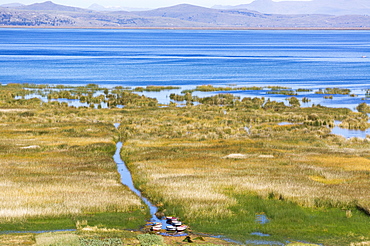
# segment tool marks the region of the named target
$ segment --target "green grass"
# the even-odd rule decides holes
[[[141,246],[147,246],[158,245],[162,245],[164,244],[163,237],[157,235],[151,234],[142,234],[137,236],[140,242]]]
[[[87,221],[87,225],[92,227],[96,226],[99,228],[104,228],[127,229],[134,229],[142,227],[145,223],[146,219],[150,218],[149,217],[149,213],[144,207],[143,210],[135,210],[131,212],[117,213],[94,213],[87,215],[79,216],[75,217],[75,221]]]
[[[125,230],[96,230],[94,231],[77,231],[75,235],[78,235],[80,239],[80,246],[107,246],[128,245],[140,245],[139,241],[137,238],[138,233]]]
[[[69,217],[58,217],[60,218],[52,217],[46,217],[42,218],[31,218],[26,220],[20,221],[15,221],[13,222],[11,221],[3,223],[0,223],[0,233],[1,235],[1,231],[44,231],[64,229],[74,229],[76,228],[75,223],[73,219]]]
[[[79,237],[75,234],[71,233],[59,232],[55,232],[51,233],[44,233],[36,235],[36,246],[80,246],[80,241]]]
[[[161,136],[150,139],[146,138],[130,140],[124,146],[123,153],[129,167],[133,171],[135,184],[153,201],[162,205],[161,209],[165,214],[178,216],[191,226],[191,229],[212,234],[221,234],[239,241],[263,239],[285,241],[305,241],[327,245],[348,245],[353,242],[370,240],[369,216],[356,208],[362,204],[368,208],[368,201],[364,196],[368,187],[368,174],[366,167],[368,150],[362,146],[347,142],[353,149],[343,149],[328,141],[324,141],[318,136],[303,133],[306,129],[301,125],[293,135],[277,134],[270,138],[257,138],[240,140],[228,139],[193,141],[186,138],[168,139]],[[263,225],[254,222],[258,213],[264,213],[271,219],[270,223]],[[230,153],[246,153],[247,159],[224,159]],[[249,234],[253,232],[260,232],[272,235],[268,239]],[[320,174],[325,183],[311,178]],[[270,155],[274,158],[261,158],[260,155]],[[351,210],[352,217],[347,217],[347,210]],[[222,189],[229,186],[227,193]],[[252,193],[254,189],[258,195]],[[328,148],[328,144],[333,144]]]
[[[290,202],[272,199],[263,199],[255,195],[248,193],[235,194],[230,194],[237,202],[234,206],[228,207],[233,213],[227,217],[205,218],[200,217],[196,219],[188,218],[190,224],[193,230],[206,232],[212,234],[222,234],[228,237],[242,242],[246,240],[263,240],[258,236],[253,236],[249,233],[256,232],[272,235],[269,237],[263,237],[264,240],[277,240],[281,242],[290,241],[305,241],[313,243],[321,243],[325,245],[348,245],[352,242],[361,241],[365,238],[370,238],[370,218],[364,213],[353,208],[352,213],[352,217],[346,218],[346,211],[338,208],[304,208],[294,203]],[[264,213],[270,221],[265,224],[260,224],[256,222],[256,215]]]

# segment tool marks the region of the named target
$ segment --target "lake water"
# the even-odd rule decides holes
[[[309,106],[313,103],[334,107],[347,107],[354,109],[365,97],[365,89],[370,89],[370,31],[318,30],[130,30],[96,29],[8,29],[1,28],[0,33],[0,83],[22,83],[83,85],[94,83],[106,87],[120,86],[179,85],[182,89],[193,88],[197,85],[210,84],[217,86],[223,86],[233,84],[239,86],[260,86],[277,85],[298,88],[309,88],[314,90],[329,87],[349,88],[359,97],[336,96],[332,99],[323,99],[323,95],[317,95],[312,92],[299,93],[299,97],[308,96],[312,101],[301,106]],[[235,91],[240,97],[251,96],[268,97],[282,102],[286,97],[281,95],[266,95],[266,91]],[[168,102],[167,96],[162,93],[163,101]]]
[[[83,29],[4,29],[0,30],[0,83],[77,84],[81,85],[95,83],[104,86],[117,86],[173,85],[190,86],[206,84],[221,85],[233,84],[242,85],[279,85],[300,88],[348,87],[354,90],[369,88],[370,70],[370,31],[284,30],[136,30]]]

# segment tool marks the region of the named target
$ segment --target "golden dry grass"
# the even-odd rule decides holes
[[[131,114],[123,121],[121,131],[130,131],[136,133],[129,136],[124,146],[124,151],[139,186],[152,200],[169,204],[180,204],[190,217],[199,215],[206,216],[227,215],[231,212],[226,208],[234,205],[234,199],[225,196],[225,189],[232,186],[235,192],[253,191],[263,197],[272,197],[293,201],[304,206],[332,206],[336,207],[359,206],[370,212],[370,181],[368,176],[369,158],[369,142],[365,140],[344,140],[330,135],[330,130],[324,127],[311,127],[297,124],[277,127],[270,123],[252,123],[249,136],[244,129],[240,129],[242,118],[251,117],[250,112],[237,111],[219,114],[220,110],[205,112],[201,116],[196,109],[179,109],[177,115],[187,117],[173,117],[166,125],[162,122],[169,110],[157,111],[138,116]],[[231,154],[240,154],[245,158],[224,158]],[[164,124],[167,131],[161,130]],[[267,115],[257,116],[262,118]]]
[[[0,245],[3,246],[18,246],[31,245],[35,245],[35,240],[34,235],[30,234],[23,234],[19,235],[0,235]]]
[[[313,158],[314,161],[318,161],[321,165],[330,168],[336,168],[343,169],[349,171],[370,171],[370,159],[363,157],[353,156],[347,157],[343,157],[329,156],[321,155]]]
[[[310,179],[314,181],[323,183],[324,184],[330,184],[334,185],[343,183],[347,180],[343,179],[328,179],[324,177],[320,176],[309,176]]]
[[[183,215],[189,220],[220,218],[232,218],[237,212],[233,210],[239,201],[236,195],[257,194],[263,198],[291,201],[307,207],[337,207],[345,209],[359,207],[370,212],[370,183],[368,166],[370,154],[369,140],[345,139],[331,135],[326,123],[358,116],[348,110],[324,108],[320,107],[305,109],[252,109],[240,103],[239,107],[204,106],[180,108],[132,108],[101,110],[61,108],[53,104],[29,112],[7,111],[0,112],[0,171],[2,175],[0,195],[6,198],[0,202],[0,221],[11,221],[44,216],[49,217],[105,212],[123,212],[141,208],[142,204],[138,197],[120,184],[115,164],[112,159],[115,141],[119,139],[125,141],[122,156],[127,162],[138,188],[155,203],[172,213]],[[280,121],[299,122],[291,125],[277,126]],[[224,158],[232,154],[239,154],[244,158]],[[113,123],[121,123],[119,130],[113,129]]]
[[[100,212],[123,212],[142,207],[140,199],[120,183],[116,165],[112,157],[116,144],[112,142],[114,130],[113,126],[99,123],[86,125],[84,121],[80,123],[74,118],[69,118],[71,123],[43,123],[46,118],[40,118],[40,124],[29,124],[25,122],[15,123],[8,123],[3,121],[0,131],[0,141],[2,147],[0,151],[0,171],[1,175],[0,188],[0,222],[17,221],[37,217],[52,217],[77,215]]]

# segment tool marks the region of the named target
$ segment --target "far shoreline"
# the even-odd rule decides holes
[[[90,26],[92,27],[84,26],[0,26],[0,29],[10,29],[14,28],[21,29],[97,29],[110,30],[108,29],[117,30],[257,30],[255,31],[262,30],[313,30],[324,31],[328,30],[328,31],[332,30],[345,31],[366,31],[370,30],[370,27],[310,27],[113,27],[115,26],[109,27],[104,27]]]

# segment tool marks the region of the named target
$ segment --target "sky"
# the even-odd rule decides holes
[[[116,6],[134,8],[150,8],[152,9],[162,7],[166,7],[184,3],[207,7],[211,7],[215,5],[233,5],[248,4],[254,0],[150,0],[88,0],[50,0],[57,4],[72,6],[76,7],[87,8],[93,4],[98,4],[107,7],[112,6]],[[0,4],[17,3],[27,4],[38,3],[44,2],[49,0],[0,0]],[[281,0],[273,0],[276,1],[283,1]],[[295,0],[298,1],[304,1],[302,0]]]

